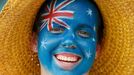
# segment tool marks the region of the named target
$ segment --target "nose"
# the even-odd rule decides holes
[[[62,43],[62,46],[65,48],[72,49],[76,49],[77,47],[75,43],[75,34],[70,30],[64,37],[64,39]]]
[[[62,43],[62,45],[64,48],[71,49],[76,49],[77,47],[75,43],[71,40],[66,40],[66,41]]]

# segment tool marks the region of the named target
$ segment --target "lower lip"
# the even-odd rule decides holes
[[[59,53],[58,55],[68,56],[72,56],[80,58],[77,60],[79,61],[74,62],[62,61],[56,58],[55,54],[54,57],[55,60],[57,65],[61,68],[65,70],[71,70],[77,65],[80,63],[81,57],[80,57],[77,55],[69,53]]]

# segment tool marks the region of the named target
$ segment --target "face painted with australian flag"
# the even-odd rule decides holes
[[[39,28],[38,29],[38,53],[39,59],[41,66],[44,70],[46,70],[52,74],[53,75],[83,75],[89,71],[93,64],[95,58],[96,52],[97,43],[98,39],[97,34],[98,27],[100,23],[100,16],[97,8],[93,2],[91,1],[93,0],[46,0],[46,1],[41,8],[38,16],[36,24]]]

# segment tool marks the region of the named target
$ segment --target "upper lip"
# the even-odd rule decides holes
[[[62,52],[52,55],[54,56],[54,60],[55,60],[57,65],[61,68],[65,70],[71,70],[75,67],[81,62],[82,58],[80,55],[72,53],[66,52]]]
[[[56,58],[60,61],[67,62],[74,63],[78,62],[81,58],[81,56],[76,54],[70,53],[59,53],[54,55],[55,57]]]

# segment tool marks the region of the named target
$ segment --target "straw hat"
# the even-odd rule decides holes
[[[33,23],[37,13],[44,0],[8,0],[4,8],[0,14],[0,75],[40,75],[40,67],[38,63],[37,54],[32,52],[29,46],[30,46],[30,39],[31,39]],[[103,42],[101,45],[102,49],[100,55],[96,60],[89,74],[94,75],[133,75],[134,73],[134,9],[133,4],[134,6],[134,0],[97,0],[94,2],[96,2],[102,14],[103,19],[104,23],[104,35]]]

